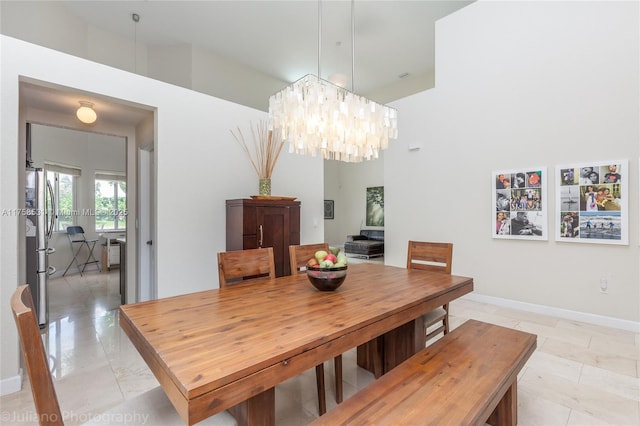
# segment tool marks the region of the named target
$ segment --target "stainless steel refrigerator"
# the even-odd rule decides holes
[[[37,317],[40,327],[44,327],[48,321],[48,278],[55,272],[55,268],[48,266],[48,256],[56,250],[48,246],[53,229],[55,209],[55,199],[51,185],[47,180],[43,169],[27,167],[26,174],[25,209],[26,235],[26,278],[30,288],[34,302]],[[47,190],[49,194],[49,202],[47,206]]]

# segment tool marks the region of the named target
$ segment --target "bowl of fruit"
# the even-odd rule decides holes
[[[345,254],[340,252],[339,248],[331,248],[329,252],[322,250],[316,252],[313,258],[309,259],[306,266],[306,271],[308,279],[315,288],[321,291],[332,291],[340,287],[346,278],[347,272],[347,259]]]

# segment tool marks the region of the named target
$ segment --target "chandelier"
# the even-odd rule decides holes
[[[308,74],[271,96],[269,100],[269,128],[280,130],[282,139],[288,142],[290,153],[315,156],[320,154],[323,158],[348,162],[358,162],[378,158],[379,151],[388,147],[389,139],[397,139],[397,110],[388,106],[379,104],[353,92],[354,56],[354,1],[351,2],[352,67],[351,91],[320,78],[321,26],[321,2],[318,3],[318,76]]]

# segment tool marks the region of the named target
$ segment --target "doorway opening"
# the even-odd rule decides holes
[[[57,251],[49,256],[57,271],[52,278],[62,275],[74,258],[65,226],[76,224],[83,226],[88,239],[98,239],[94,254],[99,262],[86,266],[85,271],[96,280],[99,273],[101,280],[108,277],[109,284],[114,281],[120,283],[115,287],[120,296],[117,303],[130,303],[138,301],[139,226],[148,224],[138,214],[138,194],[149,192],[153,182],[145,182],[143,188],[138,180],[138,146],[153,140],[155,131],[154,108],[96,94],[89,94],[75,89],[29,79],[20,83],[20,99],[21,121],[32,125],[31,152],[35,167],[56,169],[67,183],[76,183],[62,188],[67,194],[66,204],[59,206],[62,214],[57,217],[57,228],[52,237],[51,245]],[[92,125],[81,124],[75,116],[78,100],[90,100],[98,113],[98,120]],[[77,265],[72,265],[67,274],[78,273]],[[79,257],[83,260],[88,254],[84,248]],[[24,191],[24,179],[19,182],[20,191]],[[21,270],[25,271],[25,260],[21,258]],[[64,176],[71,168],[79,171]],[[77,307],[69,306],[69,312]],[[24,246],[19,251],[24,254]]]
[[[28,122],[28,157],[31,167],[42,171],[49,189],[46,200],[48,250],[47,263],[49,272],[42,293],[47,300],[41,304],[46,316],[51,304],[59,311],[74,304],[77,299],[61,292],[49,293],[48,288],[55,280],[64,280],[78,274],[82,278],[90,272],[106,273],[123,265],[125,259],[120,254],[120,241],[126,241],[128,222],[126,138]],[[122,295],[116,300],[126,304],[126,286],[120,285],[114,289]],[[55,294],[62,295],[61,300],[56,300]],[[29,256],[31,252],[27,251],[27,268]],[[114,279],[118,280],[120,276],[115,274]]]

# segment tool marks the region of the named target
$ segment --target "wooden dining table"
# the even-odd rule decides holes
[[[382,366],[385,371],[400,363],[424,347],[424,333],[421,315],[473,290],[473,278],[374,264],[349,265],[347,279],[336,291],[320,292],[310,284],[305,274],[249,281],[224,288],[120,306],[120,325],[147,363],[185,423],[191,425],[224,410],[230,410],[240,424],[275,424],[275,386],[352,348],[362,347],[385,336],[387,344],[378,351],[368,351],[370,358],[364,367]]]

